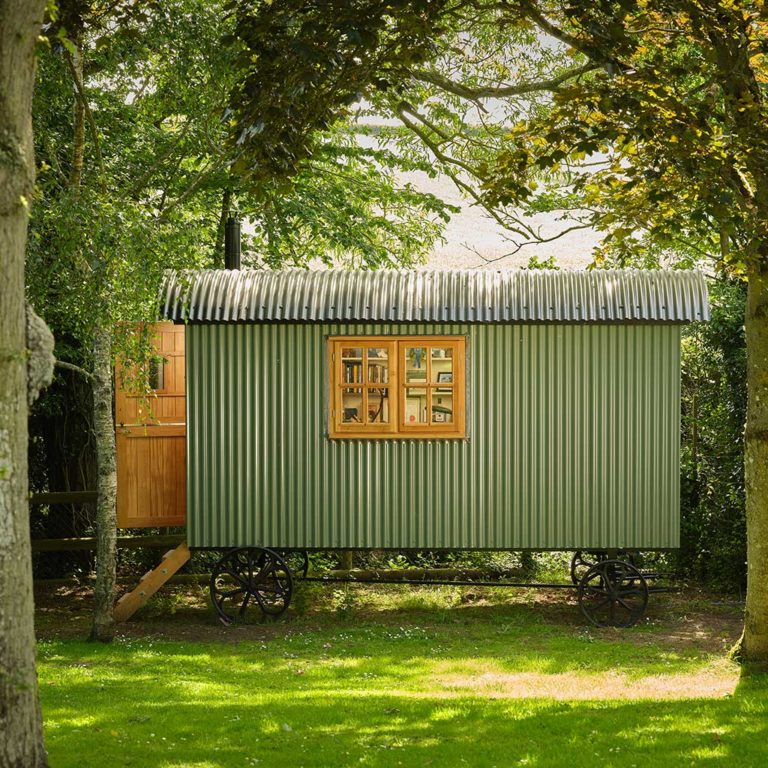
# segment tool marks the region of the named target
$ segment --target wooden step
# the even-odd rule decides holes
[[[154,569],[146,573],[141,579],[138,585],[130,592],[125,594],[117,601],[114,611],[114,617],[116,621],[121,622],[127,620],[149,600],[190,558],[191,554],[185,541],[178,546],[164,555],[160,564]]]

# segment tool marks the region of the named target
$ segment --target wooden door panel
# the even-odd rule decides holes
[[[185,396],[180,396],[148,397],[143,409],[141,399],[137,397],[125,397],[123,406],[120,412],[116,417],[117,426],[147,425],[154,424],[185,424]]]
[[[117,429],[118,473],[118,494],[117,505],[118,527],[125,528],[178,526],[185,524],[186,502],[185,425],[168,426],[146,426]]]
[[[185,424],[185,345],[184,326],[167,323],[157,323],[151,338],[151,343],[157,354],[163,358],[161,375],[158,388],[136,393],[126,387],[132,378],[118,362],[116,366],[115,376],[116,424],[123,426],[142,424]]]
[[[185,524],[186,502],[185,390],[184,327],[168,323],[158,323],[152,329],[151,342],[154,349],[163,359],[161,369],[154,378],[157,388],[141,393],[125,390],[124,381],[137,378],[125,375],[118,362],[115,373],[115,391],[117,432],[118,508],[118,528],[179,526]]]

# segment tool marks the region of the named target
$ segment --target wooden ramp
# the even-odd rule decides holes
[[[174,549],[167,552],[158,566],[144,575],[135,589],[121,597],[116,604],[114,611],[114,617],[117,622],[125,621],[148,602],[151,597],[190,559],[190,551],[185,540]]]

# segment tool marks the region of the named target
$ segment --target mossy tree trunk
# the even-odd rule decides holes
[[[94,347],[93,396],[97,470],[97,492],[96,529],[97,533],[95,603],[91,639],[106,642],[112,641],[115,633],[114,608],[116,572],[116,486],[115,429],[113,416],[112,357],[111,330],[103,326],[96,329]]]
[[[34,168],[31,111],[35,64],[35,45],[41,28],[44,0],[0,0],[0,539],[0,768],[37,768],[48,764],[44,748],[35,669],[31,556],[29,526],[27,460],[27,383],[26,316],[24,266],[28,211],[34,184]]]
[[[93,427],[97,472],[96,533],[97,537],[95,599],[90,639],[109,643],[115,636],[114,606],[115,596],[117,544],[116,517],[116,451],[113,412],[112,361],[112,338],[109,323],[109,297],[102,296],[94,330],[92,385],[93,403]],[[78,190],[82,182],[85,135],[85,125],[88,121],[98,163],[101,192],[106,193],[97,128],[86,99],[84,76],[84,50],[80,38],[75,53],[71,56],[70,64],[75,96],[75,111],[73,157],[70,187]],[[97,258],[95,273],[104,277],[107,272],[106,265]],[[84,33],[80,30],[78,38]]]
[[[768,261],[760,261],[760,266],[750,269],[745,324],[747,351],[747,376],[748,400],[745,436],[745,461],[748,581],[744,635],[741,642],[741,655],[746,662],[768,667]]]

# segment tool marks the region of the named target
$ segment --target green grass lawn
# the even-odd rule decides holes
[[[688,614],[697,610],[706,618],[706,607],[680,600],[642,627],[624,632],[587,630],[572,610],[532,604],[528,597],[476,596],[466,605],[449,590],[358,590],[353,606],[333,607],[331,596],[318,609],[277,624],[219,630],[203,603],[187,606],[173,616],[150,612],[129,625],[130,633],[108,647],[63,638],[49,615],[39,647],[41,693],[51,768],[114,766],[219,768],[233,766],[593,766],[768,765],[768,677],[743,677],[713,641],[697,642]]]

